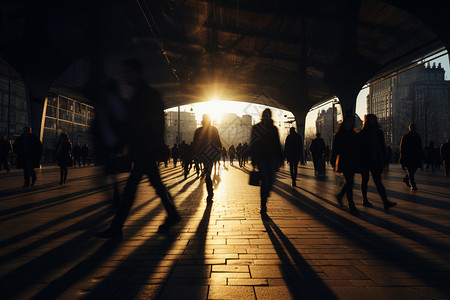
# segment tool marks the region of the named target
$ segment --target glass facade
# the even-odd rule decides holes
[[[59,94],[50,93],[47,99],[47,106],[44,127],[43,145],[44,147],[44,157],[45,161],[54,161],[53,152],[60,134],[66,132],[73,144],[78,142],[82,145],[87,143],[92,150],[93,146],[93,138],[90,130],[94,119],[94,108],[91,106],[78,100]]]

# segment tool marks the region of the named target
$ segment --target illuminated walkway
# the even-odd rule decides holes
[[[371,181],[369,196],[375,208],[362,208],[359,190],[354,191],[361,217],[354,217],[336,205],[334,198],[340,179],[329,170],[327,180],[321,181],[314,179],[311,163],[300,169],[297,189],[290,188],[287,169],[281,171],[268,205],[269,220],[263,222],[259,215],[259,188],[247,186],[248,175],[240,169],[228,166],[215,177],[215,203],[206,207],[204,182],[193,175],[182,181],[180,168],[162,168],[162,173],[184,220],[166,236],[157,234],[156,230],[165,217],[160,201],[155,198],[154,190],[145,183],[140,186],[137,200],[124,229],[124,236],[121,242],[94,238],[94,233],[108,226],[113,211],[108,200],[111,192],[99,178],[100,170],[96,168],[70,169],[68,184],[59,186],[59,173],[55,167],[44,168],[38,175],[38,187],[23,190],[21,172],[14,171],[8,175],[0,174],[0,243],[1,299],[55,299],[91,298],[96,299],[321,299],[450,299],[450,180],[443,177],[443,172],[418,172],[418,192],[410,192],[400,183],[401,169],[393,165],[384,180],[390,199],[399,203],[389,214],[384,211]]]

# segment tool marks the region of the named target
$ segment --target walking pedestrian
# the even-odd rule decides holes
[[[309,147],[312,157],[316,176],[324,176],[325,174],[325,165],[324,156],[326,149],[325,141],[321,138],[321,134],[317,132],[316,137],[316,138],[311,141],[310,148]]]
[[[294,127],[290,127],[290,133],[287,137],[285,141],[284,155],[286,159],[289,164],[292,183],[292,186],[296,187],[296,183],[298,168],[298,164],[301,159],[303,149],[302,140],[301,136],[297,133]]]
[[[369,172],[371,173],[378,192],[383,202],[384,208],[387,211],[397,203],[393,202],[390,202],[387,198],[386,190],[381,180],[381,174],[385,165],[389,163],[388,160],[385,144],[384,134],[379,125],[378,124],[377,117],[373,114],[369,114],[365,116],[362,130],[358,134],[360,138],[359,142],[362,143],[363,151],[363,165],[361,189],[363,197],[363,206],[368,207],[374,206],[369,201],[367,195],[368,190]]]
[[[81,147],[80,142],[78,142],[73,146],[72,153],[73,151],[74,166],[76,166],[78,164],[79,167],[81,167]]]
[[[361,144],[358,139],[356,131],[354,127],[355,121],[354,116],[345,116],[333,138],[330,161],[336,172],[342,172],[345,179],[345,182],[336,196],[339,205],[343,207],[342,199],[345,193],[347,197],[349,212],[355,216],[359,216],[359,212],[356,207],[353,200],[354,173],[362,171],[362,153]]]
[[[4,169],[5,167],[6,173],[9,173],[10,171],[8,159],[9,159],[9,155],[10,155],[12,151],[12,147],[10,141],[6,139],[6,137],[5,136],[1,136],[0,141],[0,172],[3,165]]]
[[[230,159],[230,166],[233,166],[233,162],[236,155],[236,150],[234,146],[235,145],[231,145],[228,150],[228,155]]]
[[[66,183],[68,170],[68,166],[72,166],[73,164],[72,151],[72,145],[67,134],[68,133],[61,133],[61,134],[56,147],[56,151],[58,165],[60,168],[60,183],[61,185],[65,183]]]
[[[202,117],[202,127],[196,129],[194,133],[193,144],[193,152],[195,157],[199,162],[203,164],[205,178],[205,182],[207,191],[207,203],[211,203],[214,195],[213,191],[213,187],[211,175],[214,162],[219,160],[221,152],[222,146],[219,134],[217,128],[211,125],[211,120],[208,114],[204,114]]]
[[[442,144],[441,148],[440,149],[440,154],[444,165],[445,171],[445,176],[450,176],[450,138],[447,138],[446,142]]]
[[[33,168],[39,168],[42,155],[42,144],[40,140],[36,136],[32,134],[32,129],[28,126],[23,127],[23,134],[17,138],[14,144],[14,151],[17,155],[17,167],[24,170],[24,183],[23,187],[30,187],[30,179],[31,181],[31,186],[35,186],[36,182],[36,174]]]
[[[252,158],[252,165],[258,169],[260,174],[261,182],[260,196],[261,198],[261,208],[260,212],[263,219],[267,217],[267,201],[275,178],[275,174],[283,162],[283,158],[279,135],[277,127],[273,125],[272,113],[270,109],[265,109],[262,114],[261,122],[258,123],[252,127],[250,147],[250,154]]]
[[[171,150],[171,155],[173,160],[173,164],[174,168],[178,165],[177,164],[179,156],[179,149],[177,144],[174,144],[174,145]]]
[[[88,157],[89,155],[89,146],[88,144],[84,144],[82,148],[81,146],[81,158],[83,162],[83,167],[86,167],[86,163],[87,163],[89,167]]]
[[[417,189],[415,178],[415,174],[417,170],[421,165],[421,162],[424,157],[424,153],[420,136],[418,134],[416,131],[416,126],[413,122],[409,126],[409,132],[402,137],[400,145],[400,163],[402,168],[406,169],[406,174],[403,180],[406,186],[411,188],[411,190],[416,191]]]
[[[162,99],[159,93],[154,89],[147,85],[144,75],[144,71],[141,62],[136,59],[129,59],[123,63],[123,74],[127,84],[131,87],[131,97],[129,101],[128,122],[126,135],[131,157],[134,162],[134,166],[128,179],[122,196],[122,200],[119,205],[115,216],[109,228],[104,231],[96,233],[96,236],[102,238],[120,238],[122,235],[122,228],[125,221],[134,202],[137,188],[144,174],[148,176],[150,182],[156,190],[157,194],[161,199],[168,216],[163,224],[159,226],[158,232],[165,232],[172,226],[181,220],[173,201],[166,187],[162,182],[157,164],[158,159],[164,149],[164,107]]]

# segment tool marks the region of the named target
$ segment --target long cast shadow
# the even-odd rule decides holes
[[[211,215],[212,206],[213,204],[209,202],[206,206],[200,222],[195,232],[194,239],[199,243],[195,248],[199,254],[198,259],[196,262],[195,266],[201,266],[205,265],[205,250],[207,234]],[[164,285],[158,292],[157,297],[168,298],[168,296],[173,295],[173,293],[171,290],[172,286]],[[185,296],[191,299],[203,299],[205,296],[202,290],[196,290]],[[193,280],[191,283],[198,286],[206,286],[206,277],[201,277],[197,280]]]
[[[108,242],[86,259],[82,260],[63,275],[49,283],[43,290],[36,295],[35,299],[54,299],[60,295],[100,264],[108,260],[108,258],[121,243],[112,243]],[[114,279],[126,269],[127,262],[135,257],[139,257],[143,252],[147,252],[152,249],[159,249],[159,253],[165,253],[171,248],[177,237],[183,228],[180,226],[174,226],[169,234],[163,236],[159,236],[155,233],[157,239],[150,238],[140,246],[136,248],[121,261],[117,267],[109,274],[96,286],[92,290],[87,297],[94,299],[103,299],[106,295],[113,296],[119,287],[115,285]],[[183,207],[194,200],[199,201],[202,196],[203,185],[201,183],[188,197],[176,206]],[[145,220],[150,218],[157,211],[161,210],[162,204],[160,204],[141,218]],[[132,299],[138,292],[138,285],[133,289],[129,289],[125,298]],[[141,229],[134,226],[125,231],[125,235],[132,235]],[[157,263],[147,269],[147,273],[151,273],[157,268]],[[183,215],[181,217],[186,218],[189,214]],[[114,287],[117,289],[110,289]]]
[[[50,188],[54,188],[60,186],[59,182],[51,182],[53,183],[49,183],[41,185],[37,185],[33,187],[27,188],[15,188],[7,190],[0,191],[0,198],[2,198],[10,196],[15,196],[23,194],[28,194],[40,192]],[[69,179],[68,183],[79,181],[101,177],[103,176],[101,175],[93,175],[91,176],[79,177],[77,178]]]
[[[290,281],[288,288],[292,297],[296,299],[338,299],[329,288],[309,265],[300,253],[271,218],[267,216],[263,223],[269,237],[282,263],[283,278],[288,278]],[[288,255],[289,254],[294,263],[294,265]],[[283,250],[286,249],[287,253]]]
[[[425,273],[429,274],[436,273],[446,274],[450,271],[442,266],[426,258],[412,252],[407,248],[400,245],[371,231],[360,225],[336,213],[329,210],[295,190],[292,190],[292,195],[285,193],[289,185],[277,181],[278,186],[283,186],[285,190],[276,187],[273,191],[299,208],[314,215],[319,215],[318,219],[330,228],[334,228],[340,233],[344,234],[356,244],[383,260],[389,261],[392,265],[401,268],[431,286],[442,291],[450,296],[450,285],[437,282],[432,278],[422,275]],[[421,265],[421,270],[417,270],[417,265]],[[410,263],[414,262],[415,266]]]
[[[35,211],[68,202],[93,194],[97,193],[100,191],[104,191],[112,187],[109,183],[104,185],[95,187],[80,191],[58,196],[53,198],[31,203],[8,209],[0,211],[0,217],[19,212],[27,210],[34,208],[39,208],[34,210]],[[123,179],[117,183],[123,183],[124,181]],[[24,212],[23,214],[28,214],[28,212]],[[11,217],[19,216],[17,214]],[[7,219],[3,218],[2,221]],[[61,201],[65,199],[67,201]],[[41,207],[45,205],[48,206]]]

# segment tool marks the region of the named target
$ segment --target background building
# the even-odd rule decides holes
[[[178,111],[169,111],[165,110],[165,142],[172,147],[175,143],[179,143],[184,140],[186,143],[190,143],[193,139],[194,132],[197,127],[197,122],[195,118],[195,113],[189,112],[184,111],[180,112],[180,136],[177,140],[178,134]]]
[[[53,84],[49,91],[46,102],[44,126],[42,144],[43,142],[43,163],[56,162],[54,152],[59,135],[64,132],[68,134],[72,143],[88,144],[92,154],[94,150],[94,140],[90,129],[94,118],[94,109],[80,92],[85,72],[85,63],[81,61],[72,66],[62,75],[60,79]],[[23,80],[19,74],[5,62],[0,60],[0,134],[4,135],[14,143],[15,139],[22,134],[23,126],[30,126],[27,92]],[[70,82],[70,87],[65,83]]]
[[[252,123],[252,115],[244,115],[240,118],[237,114],[231,113],[227,113],[222,115],[221,121],[217,127],[224,147],[228,147],[232,145],[236,146],[240,143],[250,142]]]
[[[418,132],[422,139],[424,146],[433,140],[437,145],[442,144],[450,135],[450,126],[449,117],[450,113],[449,82],[445,80],[444,71],[440,64],[422,65],[370,86],[369,93],[367,97],[367,112],[377,115],[380,124],[385,133],[386,143],[393,146],[395,148],[399,146],[402,135],[408,131],[408,127],[411,122],[416,123]]]

